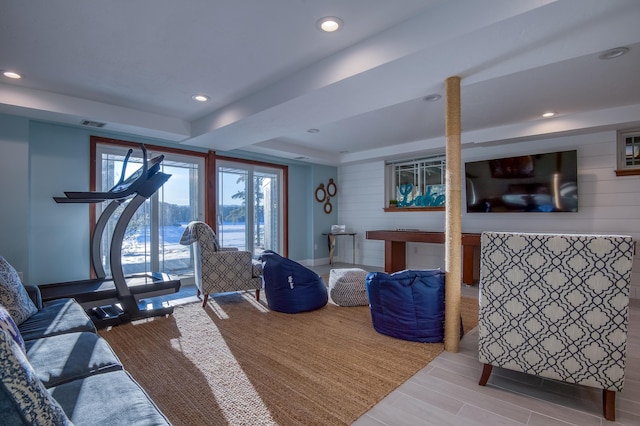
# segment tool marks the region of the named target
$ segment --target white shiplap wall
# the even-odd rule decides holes
[[[463,199],[462,232],[502,231],[619,234],[630,235],[640,241],[640,176],[617,177],[614,172],[616,165],[616,131],[610,131],[583,135],[492,146],[488,145],[463,149],[462,162],[469,161],[572,149],[578,149],[578,177],[579,209],[578,213],[504,213],[500,214],[466,213]],[[338,169],[338,207],[339,223],[347,225],[348,230],[359,233],[356,237],[356,263],[380,267],[384,266],[384,242],[365,239],[366,230],[408,228],[432,231],[444,231],[445,221],[444,212],[416,212],[384,213],[384,161],[375,162],[344,166]],[[407,268],[444,268],[444,245],[409,243],[407,249]],[[632,278],[631,297],[640,299],[640,255],[635,254]],[[351,240],[338,241],[337,260],[351,262]]]

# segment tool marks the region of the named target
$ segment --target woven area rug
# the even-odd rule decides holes
[[[292,315],[270,311],[264,302],[256,302],[252,293],[232,293],[211,298],[205,310],[197,303],[176,307],[172,316],[154,318],[99,331],[107,339],[127,370],[142,386],[174,425],[341,425],[350,424],[443,351],[443,344],[427,344],[399,340],[374,332],[368,307],[339,307],[330,303],[320,310]],[[477,326],[478,311],[477,300],[463,298],[462,314],[465,331]]]

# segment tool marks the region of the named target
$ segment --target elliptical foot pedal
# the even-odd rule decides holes
[[[111,319],[116,318],[125,313],[119,304],[115,304],[113,305],[108,305],[97,307],[92,308],[90,311],[93,315],[99,319]]]

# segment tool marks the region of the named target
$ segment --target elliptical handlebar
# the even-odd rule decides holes
[[[120,179],[118,181],[109,191],[113,191],[117,188],[123,184],[125,177],[125,173],[128,162],[130,157],[133,152],[133,148],[130,148],[125,156],[123,163]]]
[[[109,191],[105,192],[93,191],[95,192],[79,192],[65,191],[65,197],[53,197],[57,203],[95,203],[107,200],[125,199],[136,193],[139,187],[147,181],[151,176],[159,171],[160,165],[164,158],[162,155],[155,157],[151,160],[151,167],[149,167],[147,156],[147,150],[143,143],[139,145],[142,152],[142,167],[137,170],[125,179],[124,177],[129,160],[133,152],[133,149],[129,149],[123,161],[122,172],[119,180]]]

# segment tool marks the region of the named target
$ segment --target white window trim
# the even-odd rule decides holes
[[[442,171],[441,175],[440,184],[445,184],[445,174],[444,165],[446,162],[446,156],[443,154],[430,156],[413,159],[408,159],[392,161],[387,161],[385,164],[385,207],[389,206],[389,201],[393,199],[397,201],[396,187],[398,168],[402,166],[418,165],[426,163],[433,163],[432,167],[437,166],[437,163],[440,163],[442,167]]]
[[[197,164],[199,188],[196,189],[197,195],[197,220],[204,220],[205,216],[205,192],[206,186],[205,159],[201,156],[193,156],[186,154],[179,154],[172,152],[163,151],[160,149],[151,149],[147,148],[147,157],[148,160],[158,155],[164,155],[163,165],[167,165],[172,162],[189,163]],[[95,148],[96,163],[95,172],[95,181],[97,189],[103,188],[102,175],[102,165],[101,161],[103,154],[120,155],[124,157],[130,148],[126,146],[97,142]],[[159,254],[157,244],[151,244],[151,269],[154,271],[158,270]],[[151,227],[157,227],[159,218],[158,211],[151,215]],[[140,158],[141,154],[140,149],[133,148],[132,158]],[[103,209],[106,205],[98,204],[96,207],[96,216],[99,216]],[[157,200],[158,193],[154,193],[150,200]],[[152,207],[157,209],[157,203],[153,202]],[[189,282],[183,282],[185,285]]]
[[[630,137],[635,137],[638,141],[637,147],[640,151],[640,128],[636,128],[632,129],[617,130],[617,171],[624,170],[628,171],[629,170],[640,171],[640,159],[637,160],[637,164],[632,165],[628,165],[626,157],[627,153],[626,139]]]

